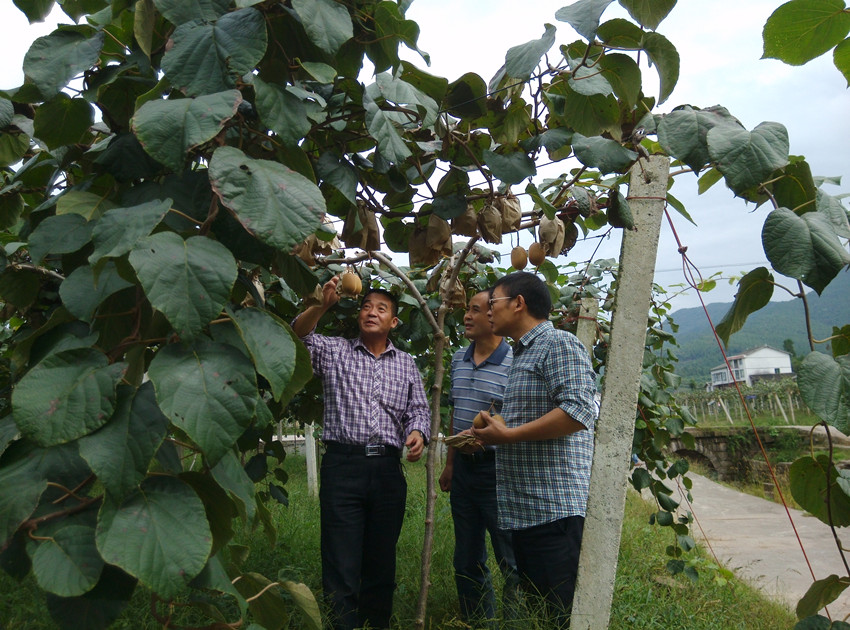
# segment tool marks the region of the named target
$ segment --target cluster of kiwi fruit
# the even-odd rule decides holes
[[[543,246],[539,242],[533,242],[530,246],[527,251],[521,246],[514,247],[511,252],[511,263],[514,269],[518,271],[523,270],[529,262],[535,267],[539,267],[546,259],[546,254]]]

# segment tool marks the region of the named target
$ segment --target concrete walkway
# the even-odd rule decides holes
[[[699,541],[710,546],[720,563],[740,577],[761,590],[770,598],[785,603],[793,610],[814,581],[808,567],[785,509],[781,504],[738,492],[696,474],[688,473],[693,480],[692,495],[694,499],[691,507],[696,520],[693,526],[694,537]],[[791,516],[817,580],[833,575],[846,576],[847,572],[837,548],[831,529],[819,520],[801,511],[790,509]],[[827,608],[833,620],[841,620],[850,614],[850,588]],[[837,528],[839,537],[844,536],[844,546],[850,546],[850,539],[845,528]]]

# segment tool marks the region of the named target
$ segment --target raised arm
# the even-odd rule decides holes
[[[308,307],[303,313],[296,318],[292,325],[293,330],[298,337],[304,337],[310,333],[316,326],[321,316],[340,300],[336,290],[337,286],[340,280],[337,275],[328,281],[322,288],[322,304]]]

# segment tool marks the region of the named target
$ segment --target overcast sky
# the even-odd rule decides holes
[[[687,103],[699,107],[723,105],[750,130],[765,120],[783,123],[788,129],[792,154],[805,155],[815,175],[842,177],[843,187],[825,186],[826,192],[838,196],[850,185],[850,99],[845,80],[832,64],[829,54],[801,67],[789,67],[775,60],[762,60],[761,32],[765,21],[782,0],[681,0],[657,30],[675,45],[681,57],[680,81],[662,111]],[[545,22],[557,26],[556,46],[580,39],[568,24],[553,19],[556,11],[570,2],[547,0],[415,0],[406,15],[421,25],[420,48],[430,54],[432,64],[428,71],[452,80],[467,72],[475,72],[488,81],[503,63],[506,49],[542,36]],[[683,201],[697,224],[696,228],[677,213],[671,212],[677,231],[691,259],[706,277],[718,272],[734,276],[766,262],[760,238],[761,227],[769,210],[766,204],[757,209],[734,198],[721,182],[703,196],[696,195],[696,175],[678,175],[672,193]],[[0,5],[0,48],[4,62],[0,66],[0,88],[14,88],[22,82],[21,61],[32,40],[53,30],[55,21],[71,21],[56,8],[47,24],[29,25],[23,15],[9,1]],[[663,223],[656,268],[656,282],[671,289],[684,282],[679,254],[669,226]],[[721,281],[717,289],[704,295],[706,302],[731,301],[735,287]],[[580,261],[590,258],[597,244],[597,239],[576,245],[567,260]],[[657,96],[655,70],[644,70],[644,93]],[[691,291],[674,299],[674,309],[700,305]],[[617,257],[620,245],[610,240],[596,257]],[[603,14],[603,20],[625,15],[616,2]],[[424,63],[414,52],[404,56],[424,69]],[[775,298],[785,299],[784,292],[776,291]],[[507,239],[501,250],[510,250]]]

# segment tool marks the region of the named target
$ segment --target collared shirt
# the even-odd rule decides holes
[[[504,529],[524,529],[571,516],[585,516],[594,441],[593,431],[596,417],[595,394],[595,374],[587,351],[574,335],[556,328],[547,320],[531,329],[515,343],[513,363],[511,368],[502,411],[508,427],[515,427],[534,420],[558,407],[587,429],[553,439],[499,445],[496,458],[499,526]]]
[[[386,349],[376,358],[359,340],[324,336],[312,332],[301,339],[310,352],[314,374],[322,379],[324,388],[323,439],[356,445],[383,444],[403,448],[407,437],[413,429],[421,431],[427,443],[430,436],[430,412],[425,396],[421,376],[411,356],[397,348],[389,341]]]
[[[493,414],[502,413],[502,402],[513,357],[511,346],[503,339],[489,357],[476,366],[474,360],[475,342],[465,349],[457,350],[453,356],[451,367],[451,392],[449,398],[454,410],[453,419],[453,428],[455,433],[471,428],[475,415],[484,409]]]

